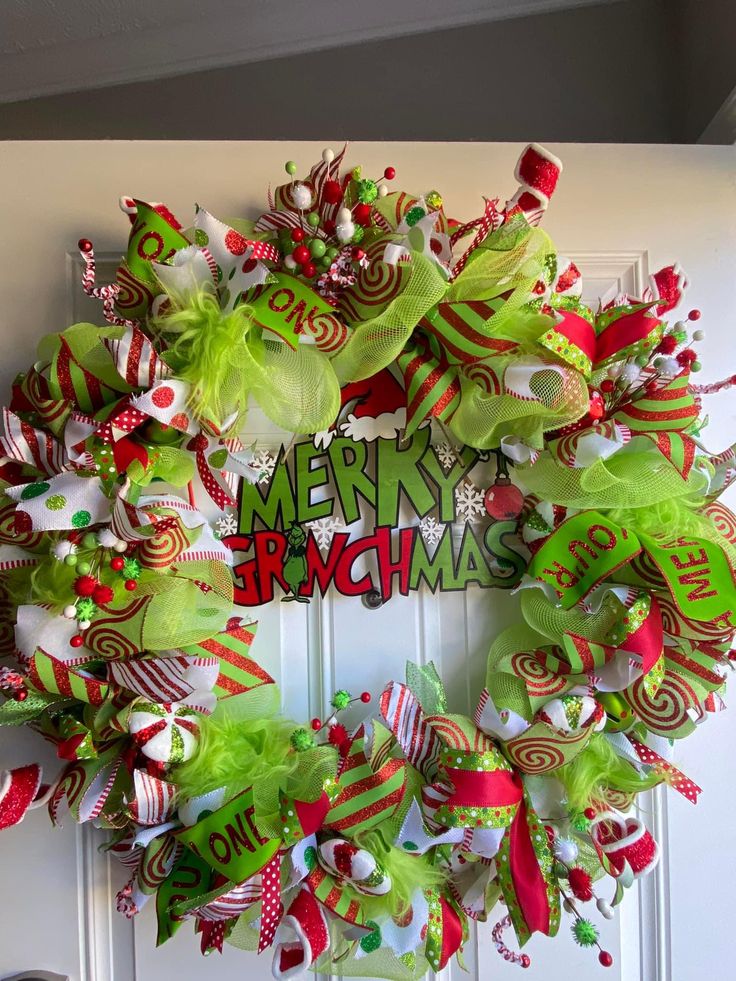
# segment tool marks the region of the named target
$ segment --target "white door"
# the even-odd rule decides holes
[[[91,314],[78,289],[74,245],[82,234],[93,239],[99,255],[113,258],[125,245],[126,225],[115,204],[121,192],[164,202],[185,221],[196,200],[221,217],[256,214],[264,208],[267,184],[279,181],[287,156],[307,167],[325,144],[171,143],[7,143],[0,145],[0,169],[5,185],[3,255],[0,264],[0,329],[4,356],[0,364],[0,395],[5,399],[13,374],[31,363],[37,338]],[[693,284],[685,305],[701,308],[707,339],[701,347],[705,382],[735,372],[733,294],[736,277],[736,159],[730,147],[551,146],[566,166],[544,225],[559,249],[582,268],[588,296],[606,292],[615,285],[637,294],[651,271],[679,259]],[[95,850],[99,839],[88,829],[51,829],[43,813],[34,812],[18,827],[0,835],[3,905],[0,921],[0,979],[24,969],[45,969],[77,981],[196,981],[270,977],[270,961],[226,947],[224,955],[201,959],[197,942],[186,927],[162,949],[154,949],[154,914],[150,904],[132,925],[114,911],[114,895],[125,877]],[[517,616],[509,594],[472,587],[465,593],[397,595],[376,611],[356,600],[332,595],[308,605],[272,603],[254,612],[261,622],[253,653],[282,686],[286,710],[297,720],[320,715],[335,687],[378,693],[388,678],[402,678],[405,658],[435,662],[447,684],[451,709],[467,713],[478,698],[490,639]],[[736,732],[732,714],[715,715],[684,747],[678,763],[706,790],[696,809],[676,795],[655,794],[644,806],[646,819],[664,846],[664,860],[657,871],[628,896],[615,921],[602,927],[601,943],[615,956],[610,981],[694,981],[730,961],[730,896],[736,875],[736,853],[726,829],[736,798],[723,763]],[[482,211],[482,195],[506,197],[514,188],[513,168],[521,146],[485,144],[354,144],[350,159],[372,174],[394,165],[402,187],[442,191],[448,213],[467,219]],[[556,940],[537,937],[527,947],[533,964],[524,977],[548,980],[597,977],[596,957],[574,946],[565,921]],[[496,954],[487,923],[465,948],[470,978],[513,977],[516,969]],[[0,732],[0,768],[43,757],[53,771],[53,756],[31,733]],[[710,399],[709,447],[718,451],[733,441],[736,403],[726,395]],[[454,962],[444,973],[455,981],[465,977]],[[253,432],[265,433],[267,427],[254,416]]]

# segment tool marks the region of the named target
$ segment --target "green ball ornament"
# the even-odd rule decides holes
[[[93,532],[88,532],[83,536],[82,540],[82,544],[83,548],[88,549],[96,549],[98,546],[97,536]]]
[[[319,227],[320,221],[320,217],[318,213],[314,212],[310,212],[307,216],[307,222],[309,226],[315,228]]]
[[[84,576],[89,574],[91,570],[91,566],[89,562],[84,560],[77,562],[77,571],[80,575]]]
[[[636,357],[635,362],[637,366],[644,367],[648,364],[649,359],[647,355],[643,354]]]
[[[285,163],[285,169],[286,173],[292,176],[296,174],[297,170],[297,166],[295,162],[290,160]]]
[[[689,369],[693,372],[698,372],[702,369],[702,365],[698,360],[692,362]]]
[[[356,224],[354,227],[355,228],[354,233],[351,240],[353,243],[357,243],[361,242],[364,236],[365,232],[364,228],[361,226]]]
[[[334,247],[329,247],[326,252],[326,257],[333,261],[339,254],[339,250]]]
[[[76,554],[69,554],[64,558],[64,562],[67,566],[74,567],[77,565],[78,560]]]
[[[326,246],[323,240],[316,238],[311,240],[308,247],[311,255],[314,258],[322,258],[326,253]]]
[[[180,442],[183,438],[184,434],[172,426],[168,426],[155,420],[151,420],[143,429],[144,438],[150,443],[158,445],[174,445]]]
[[[325,270],[329,269],[332,262],[326,255],[319,260],[318,264],[320,269]]]

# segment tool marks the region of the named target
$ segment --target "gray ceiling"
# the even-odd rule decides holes
[[[732,142],[736,136],[736,0],[369,0],[39,0],[2,0],[0,10],[0,138],[69,138],[296,139],[332,135],[360,139],[517,140],[526,139],[629,142]]]

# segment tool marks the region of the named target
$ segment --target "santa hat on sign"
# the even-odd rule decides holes
[[[5,771],[0,779],[0,830],[13,826],[21,822],[26,813],[32,806],[41,785],[41,767],[37,764],[31,764],[12,770]]]
[[[299,976],[329,948],[330,940],[327,922],[322,908],[310,890],[303,887],[292,902],[277,931],[272,973],[276,980]]]

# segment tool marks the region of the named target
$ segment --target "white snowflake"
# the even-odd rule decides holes
[[[432,516],[424,517],[419,523],[419,526],[422,537],[426,544],[433,546],[439,542],[445,530],[445,526],[441,524]]]
[[[260,450],[255,453],[251,462],[251,466],[259,472],[257,479],[257,483],[267,483],[270,479],[274,472],[276,464],[276,459],[268,450]]]
[[[308,523],[307,525],[311,530],[318,545],[322,549],[326,549],[330,547],[334,535],[339,529],[343,527],[343,522],[338,518],[330,516],[319,519]]]
[[[485,513],[484,490],[477,488],[470,480],[466,480],[455,489],[456,517],[464,522],[473,521]]]
[[[238,523],[235,514],[231,513],[227,513],[215,521],[215,523],[219,537],[222,538],[236,534],[238,530]]]
[[[452,446],[446,442],[441,442],[433,446],[436,456],[445,472],[449,471],[457,461],[458,455]]]

